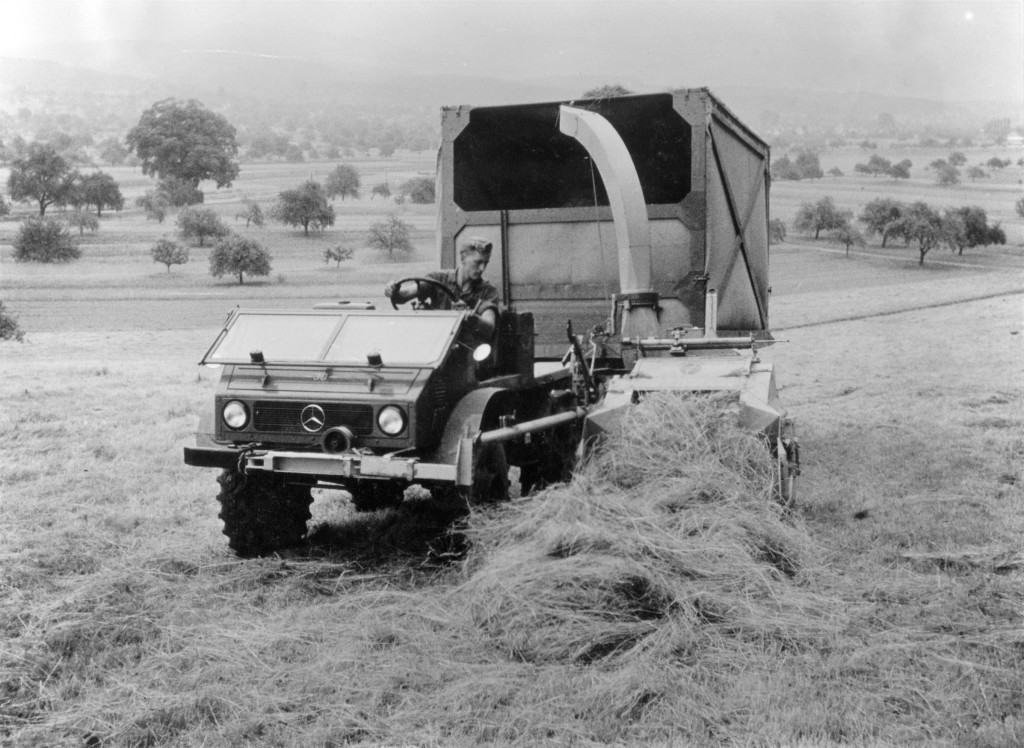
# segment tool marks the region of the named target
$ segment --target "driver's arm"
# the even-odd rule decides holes
[[[384,295],[395,303],[399,304],[407,302],[417,297],[419,293],[419,283],[408,283],[403,286],[398,286],[394,281],[385,286]]]
[[[497,325],[497,311],[493,306],[485,308],[478,313],[479,322],[477,330],[482,341],[491,342]]]

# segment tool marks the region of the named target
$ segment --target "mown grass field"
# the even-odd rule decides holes
[[[432,210],[409,205],[396,210],[416,227],[417,254],[407,263],[382,263],[366,249],[340,268],[322,264],[323,246],[357,238],[374,218],[396,208],[365,199],[339,204],[340,225],[316,238],[278,227],[251,229],[274,253],[272,276],[244,286],[208,276],[204,249],[169,273],[146,254],[162,228],[129,211],[106,220],[72,266],[15,265],[8,246],[16,224],[0,222],[0,297],[26,328],[27,343],[0,342],[0,744],[7,746],[216,746],[469,745],[1016,746],[1024,742],[1024,253],[1024,223],[1012,217],[1013,185],[963,185],[956,193],[911,180],[926,201],[981,205],[1002,221],[1011,243],[954,256],[936,249],[919,268],[913,248],[852,252],[798,238],[773,250],[771,320],[780,342],[761,353],[775,362],[785,404],[797,418],[805,466],[796,512],[784,521],[757,502],[756,481],[720,506],[691,498],[697,487],[677,472],[691,465],[689,449],[658,483],[635,486],[597,464],[568,486],[472,516],[472,551],[464,563],[439,568],[423,563],[436,519],[414,502],[394,513],[356,516],[340,493],[322,492],[313,504],[313,542],[273,558],[240,561],[229,552],[216,515],[214,471],[185,467],[180,453],[213,393],[215,373],[195,365],[234,304],[297,306],[338,296],[378,299],[384,280],[433,267]],[[207,199],[232,222],[243,194],[259,200],[308,176],[309,165],[245,170],[232,192]],[[829,193],[851,204],[890,192],[889,182],[850,178],[842,199],[827,180],[773,185],[773,215]],[[678,434],[704,433],[681,413],[638,424]],[[633,433],[628,463],[645,472],[658,451]],[[406,175],[433,168],[430,159],[406,164]]]

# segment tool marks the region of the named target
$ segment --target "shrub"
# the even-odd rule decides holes
[[[150,251],[153,261],[165,264],[169,273],[172,265],[178,264],[183,265],[189,261],[189,255],[188,248],[180,245],[175,241],[165,238],[160,238]]]
[[[354,255],[354,249],[344,245],[340,245],[325,249],[324,254],[324,262],[327,263],[334,260],[339,268],[341,262],[352,259]]]
[[[10,214],[11,210],[10,204],[6,202],[3,195],[0,193],[0,219],[4,218]]]
[[[769,244],[774,245],[785,241],[787,233],[786,224],[780,219],[771,219],[768,226],[768,234]]]
[[[23,223],[13,242],[15,260],[21,262],[31,261],[46,263],[69,262],[80,257],[81,252],[66,225],[57,220],[44,218],[31,218]]]
[[[84,234],[84,230],[87,229],[94,233],[99,227],[99,221],[97,217],[90,212],[78,210],[68,215],[65,219],[70,226],[78,228],[80,237]]]
[[[1015,210],[1018,216],[1024,219],[1024,196],[1021,196],[1015,203]]]
[[[231,234],[217,243],[210,255],[210,272],[214,277],[219,278],[226,274],[238,275],[240,285],[244,283],[243,274],[254,276],[268,276],[271,271],[271,254],[258,241],[245,238],[235,234]]]
[[[377,222],[370,227],[367,245],[382,252],[386,252],[390,258],[394,258],[396,252],[408,254],[412,252],[413,246],[411,240],[411,226],[393,215],[386,220]]]
[[[163,222],[170,207],[170,203],[167,197],[164,193],[157,191],[147,191],[144,195],[136,199],[136,205],[144,209],[147,219],[157,220],[158,224]]]
[[[15,340],[18,342],[24,342],[24,333],[21,329],[17,317],[9,312],[0,301],[0,340]]]
[[[243,203],[244,209],[235,215],[236,219],[245,219],[247,228],[252,224],[262,228],[265,223],[265,218],[262,210],[259,204],[253,201],[245,200]]]
[[[199,247],[204,246],[205,238],[219,238],[227,236],[231,233],[230,229],[225,225],[216,212],[209,208],[199,208],[191,205],[180,213],[177,220],[177,225],[182,236],[187,240],[197,240]]]
[[[412,202],[418,204],[430,204],[435,202],[435,183],[433,178],[427,177],[416,177],[404,183],[399,187],[399,191],[402,196],[407,198]]]

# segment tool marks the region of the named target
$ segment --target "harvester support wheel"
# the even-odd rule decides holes
[[[403,501],[405,486],[399,482],[379,480],[362,480],[348,488],[354,508],[359,512],[367,512],[396,507]]]
[[[786,509],[794,508],[796,499],[796,479],[800,472],[799,467],[799,458],[796,445],[792,442],[785,443],[780,441],[776,446],[777,476],[777,482],[774,488],[775,500]]]
[[[264,555],[299,543],[307,533],[307,522],[311,517],[310,506],[313,501],[309,485],[290,483],[275,475],[247,474],[241,471],[228,469],[223,471],[217,480],[221,487],[218,497],[221,507],[219,515],[224,524],[223,533],[229,538],[229,546],[241,557]]]

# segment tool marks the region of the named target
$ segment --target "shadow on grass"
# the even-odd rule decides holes
[[[415,565],[443,566],[463,557],[468,549],[468,542],[463,532],[466,515],[464,508],[451,504],[441,504],[425,499],[406,499],[399,507],[357,515],[338,523],[325,523],[314,527],[306,539],[304,551],[310,555],[335,561],[352,563],[365,569]]]

